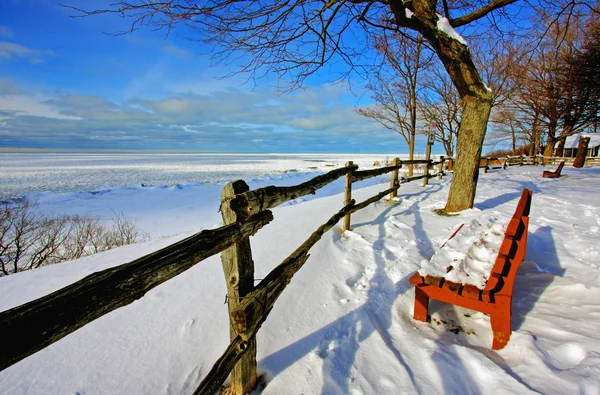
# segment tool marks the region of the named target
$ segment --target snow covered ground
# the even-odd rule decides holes
[[[263,394],[320,394],[489,393],[600,394],[600,244],[599,240],[600,216],[600,168],[564,169],[561,179],[541,179],[542,167],[512,167],[481,174],[475,208],[453,217],[440,217],[431,210],[444,206],[451,176],[422,188],[418,182],[401,185],[399,202],[379,202],[352,216],[353,230],[341,235],[339,227],[330,230],[314,248],[308,261],[283,293],[258,335],[258,364],[267,381]],[[47,348],[0,372],[0,394],[191,394],[229,342],[225,287],[219,256],[214,256],[146,294],[142,299],[102,317]],[[508,223],[524,187],[533,191],[527,256],[517,276],[513,306],[512,336],[505,350],[492,351],[489,316],[433,301],[430,310],[431,324],[412,320],[413,291],[406,280],[429,258],[461,223],[494,218]],[[127,214],[154,237],[148,242],[124,247],[74,261],[0,278],[0,310],[5,310],[54,291],[93,272],[121,264],[175,242],[205,227],[219,226],[218,193],[222,185],[205,184],[179,187],[115,188],[99,194],[76,192],[38,195],[42,209],[57,212],[89,212],[103,215],[109,209]],[[316,197],[273,209],[275,220],[251,239],[257,279],[262,278],[343,205],[342,184],[329,186]],[[379,177],[352,193],[359,202],[386,188],[386,177]],[[295,184],[315,175],[301,172],[275,180],[264,179],[250,183],[252,188],[269,184]]]

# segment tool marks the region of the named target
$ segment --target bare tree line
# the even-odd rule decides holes
[[[597,4],[567,0],[528,0],[522,3],[512,0],[478,0],[473,2],[428,0],[298,0],[283,2],[269,2],[261,0],[169,1],[153,1],[132,0],[114,2],[101,9],[83,9],[72,7],[76,17],[110,14],[129,20],[131,24],[128,30],[116,34],[131,33],[140,28],[170,31],[181,25],[194,40],[211,46],[213,61],[236,65],[236,72],[248,73],[250,79],[272,73],[291,84],[291,88],[301,86],[308,78],[328,64],[336,64],[336,71],[343,77],[356,72],[365,76],[382,65],[367,54],[380,36],[390,34],[400,34],[414,39],[420,37],[439,62],[458,94],[461,112],[456,141],[456,159],[453,178],[445,208],[449,213],[473,207],[479,171],[478,166],[493,104],[502,99],[484,82],[485,72],[476,58],[484,53],[471,46],[458,34],[457,29],[474,41],[484,32],[497,41],[502,41],[519,30],[518,21],[523,19],[520,15],[545,12],[555,21],[566,15],[567,20],[579,13],[598,13]]]
[[[523,149],[531,155],[543,151],[545,155],[561,154],[566,137],[585,130],[597,131],[600,97],[597,81],[600,77],[600,31],[597,8],[584,8],[556,15],[541,9],[530,17],[529,23],[535,27],[526,37],[513,32],[499,36],[496,30],[480,32],[470,45],[474,54],[474,60],[492,94],[492,113],[485,144],[492,146],[499,144],[515,152]],[[462,114],[461,99],[456,88],[441,66],[432,56],[431,48],[424,44],[422,38],[408,32],[396,32],[376,41],[374,48],[382,57],[382,71],[373,74],[368,86],[375,103],[369,107],[356,109],[358,113],[374,120],[402,135],[412,156],[414,151],[414,137],[432,129],[436,141],[441,143],[447,156],[454,156]]]
[[[41,213],[34,202],[24,200],[15,203],[5,202],[0,203],[0,276],[3,276],[56,263],[75,259],[147,239],[148,235],[141,231],[128,219],[122,214],[114,214],[112,220],[112,226],[108,228],[102,224],[100,218],[96,217],[75,215],[48,216]]]

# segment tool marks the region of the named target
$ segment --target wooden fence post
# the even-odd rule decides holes
[[[399,169],[396,169],[392,171],[391,175],[390,184],[390,188],[393,188],[399,185]],[[392,164],[394,166],[399,166],[400,164],[400,159],[397,157],[393,159]],[[396,197],[397,193],[397,189],[390,193],[389,198],[390,200]]]
[[[426,152],[426,158],[427,162],[425,165],[425,175],[426,175],[423,179],[423,187],[428,185],[430,165],[431,148],[431,144],[427,143]]]
[[[344,207],[351,203],[352,197],[352,179],[353,177],[352,172],[346,173],[345,184],[345,198]],[[351,214],[347,213],[344,218],[343,232],[350,230],[351,222]],[[350,161],[345,164],[346,167],[354,165],[353,161]]]
[[[222,252],[221,259],[228,291],[227,299],[230,318],[230,338],[233,340],[238,336],[233,326],[232,314],[237,308],[242,298],[254,289],[254,267],[249,238],[249,236]],[[248,393],[256,387],[257,382],[256,365],[256,338],[248,340],[248,350],[237,363],[231,373],[231,393],[235,394]],[[229,206],[230,199],[237,194],[249,191],[249,187],[242,179],[226,184],[221,193],[221,211],[224,224],[227,225],[238,221],[238,216]]]
[[[522,154],[520,157],[520,166],[523,166],[523,158],[524,158]]]
[[[489,158],[484,158],[484,173],[485,175],[488,171],[488,168]]]
[[[440,160],[438,176],[438,180],[442,180],[443,169],[444,157],[445,156],[440,156]]]

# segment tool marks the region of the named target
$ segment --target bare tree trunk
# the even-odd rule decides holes
[[[411,162],[414,158],[414,146],[415,144],[414,135],[410,143],[409,144],[409,160],[411,160]],[[413,176],[413,165],[412,163],[408,165],[408,176],[411,177]]]
[[[455,165],[454,174],[445,210],[449,212],[461,211],[468,208],[472,208],[475,197],[479,170],[479,162],[484,138],[491,109],[491,92],[487,97],[479,98],[472,96],[467,96],[463,97],[462,102],[463,112],[459,132],[460,137],[457,142],[457,158]]]
[[[554,153],[554,149],[557,139],[554,137],[549,135],[544,149],[544,156],[548,156],[551,157],[555,156]]]
[[[565,156],[564,155],[564,148],[566,137],[560,137],[558,140],[558,144],[556,147],[556,156],[561,157]]]
[[[580,137],[578,145],[578,149],[576,159],[574,160],[573,167],[578,168],[580,168],[584,166],[589,143],[590,139],[590,137]]]
[[[540,121],[539,113],[536,111],[534,115],[534,118],[532,128],[532,134],[530,139],[530,143],[533,148],[533,152],[530,154],[533,155],[539,153],[540,142],[541,138]]]

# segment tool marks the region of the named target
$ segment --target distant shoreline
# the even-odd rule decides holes
[[[18,148],[0,147],[0,154],[5,153],[17,153],[74,154],[184,154],[188,155],[192,154],[211,155],[287,155],[289,156],[314,155],[346,156],[351,155],[384,155],[391,156],[396,155],[405,156],[409,153],[365,153],[349,152],[345,153],[335,152],[247,152],[223,152],[207,151],[185,150],[133,150],[111,149],[80,149],[38,148]]]

